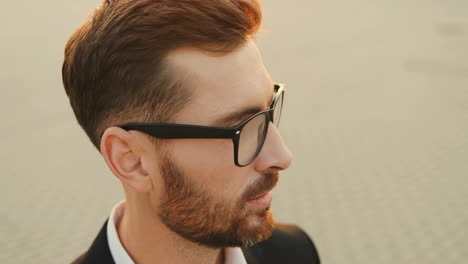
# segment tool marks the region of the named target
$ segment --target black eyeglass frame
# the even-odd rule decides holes
[[[255,160],[263,147],[270,122],[275,123],[274,114],[278,100],[282,97],[281,103],[283,104],[284,98],[284,84],[275,84],[274,89],[276,93],[268,110],[262,111],[255,114],[233,127],[218,127],[183,124],[161,123],[129,123],[117,126],[127,131],[134,130],[142,132],[159,139],[180,139],[211,138],[215,138],[219,139],[224,138],[228,138],[232,139],[234,147],[234,162],[236,166],[243,167],[247,166]],[[264,115],[266,120],[265,122],[266,126],[263,133],[261,140],[257,147],[257,149],[248,162],[244,164],[239,164],[238,154],[240,137],[243,127],[259,115]],[[280,110],[281,112],[282,106],[281,104]],[[279,124],[279,119],[277,124]]]

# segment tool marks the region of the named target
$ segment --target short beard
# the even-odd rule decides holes
[[[270,209],[250,209],[245,206],[247,201],[273,188],[278,181],[278,173],[266,173],[244,193],[238,202],[232,205],[232,201],[218,200],[214,197],[200,184],[188,178],[170,158],[166,155],[162,160],[161,170],[164,181],[165,189],[159,210],[159,216],[164,224],[171,230],[187,240],[212,248],[237,247],[249,247],[270,237],[275,225]]]

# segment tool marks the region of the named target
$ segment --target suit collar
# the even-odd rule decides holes
[[[250,248],[242,248],[242,251],[246,260],[248,264],[260,264],[260,261],[258,257],[258,249],[253,247],[248,247]]]
[[[97,260],[101,264],[115,264],[115,263],[110,252],[107,236],[107,219],[98,235],[92,244],[85,257],[82,264],[87,264],[96,263]]]

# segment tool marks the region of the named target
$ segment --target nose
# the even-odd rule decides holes
[[[255,161],[255,169],[262,172],[265,171],[278,171],[287,169],[291,164],[293,157],[291,152],[286,145],[281,136],[278,130],[274,124],[270,122],[268,129],[267,135],[262,149]]]

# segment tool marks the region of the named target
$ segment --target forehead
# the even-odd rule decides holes
[[[176,74],[180,74],[186,87],[193,95],[189,103],[175,116],[176,122],[206,125],[210,125],[211,121],[226,113],[236,111],[243,108],[256,106],[266,108],[273,93],[273,84],[269,75],[263,64],[260,54],[254,42],[250,40],[239,48],[227,54],[215,55],[195,49],[187,48],[179,49],[169,54],[168,63],[174,69]]]

